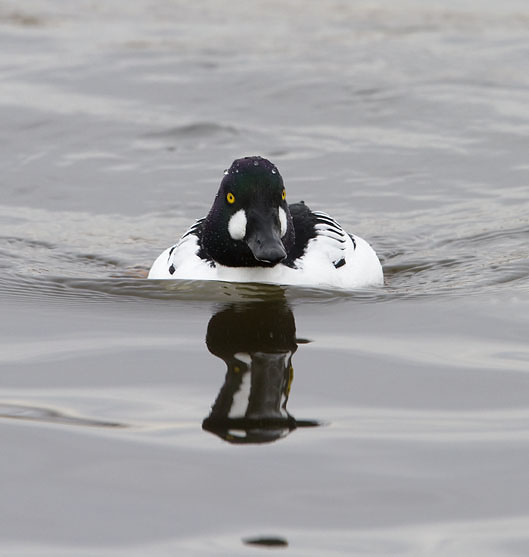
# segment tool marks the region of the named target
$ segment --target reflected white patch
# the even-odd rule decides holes
[[[234,358],[235,358],[244,363],[248,366],[251,366],[252,361],[250,355],[246,353],[239,352],[239,353],[234,354]]]
[[[230,235],[232,239],[237,240],[241,240],[245,238],[246,232],[247,218],[244,210],[240,209],[230,218],[228,226],[228,230]]]
[[[251,388],[251,373],[248,372],[243,375],[239,389],[234,395],[232,405],[229,411],[228,418],[240,418],[245,416],[249,401]]]
[[[278,211],[279,215],[280,227],[280,231],[281,237],[285,236],[285,235],[287,231],[287,217],[286,213],[283,208],[279,207]]]

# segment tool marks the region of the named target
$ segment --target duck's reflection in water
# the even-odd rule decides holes
[[[203,422],[203,428],[232,443],[268,443],[285,436],[295,428],[320,425],[314,420],[297,420],[287,412],[286,406],[293,379],[292,357],[297,348],[294,315],[284,300],[233,304],[213,315],[208,325],[206,344],[211,353],[225,361],[227,368],[225,379],[210,414]]]

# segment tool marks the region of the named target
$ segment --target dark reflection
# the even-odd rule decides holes
[[[259,538],[247,539],[243,539],[243,542],[248,545],[252,545],[268,547],[288,547],[288,542],[286,539],[277,537],[261,537]]]
[[[318,425],[317,421],[297,420],[287,412],[286,406],[293,379],[292,356],[297,349],[294,315],[284,300],[275,300],[233,304],[213,315],[208,325],[206,344],[211,353],[225,361],[227,368],[225,379],[210,414],[203,422],[203,428],[232,443],[265,443],[274,441],[284,436],[297,427]]]

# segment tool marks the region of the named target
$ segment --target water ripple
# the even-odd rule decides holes
[[[55,409],[19,404],[0,403],[0,418],[32,421],[68,425],[104,428],[122,428],[129,427],[122,423],[98,420],[90,418],[84,418],[70,415]]]

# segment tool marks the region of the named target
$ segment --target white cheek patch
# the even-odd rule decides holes
[[[246,234],[246,230],[247,220],[245,212],[243,209],[241,209],[234,214],[233,214],[229,221],[228,226],[228,230],[230,235],[233,240],[243,240]]]
[[[287,217],[286,213],[283,208],[279,207],[278,212],[279,213],[280,231],[281,237],[284,237],[287,231]]]

